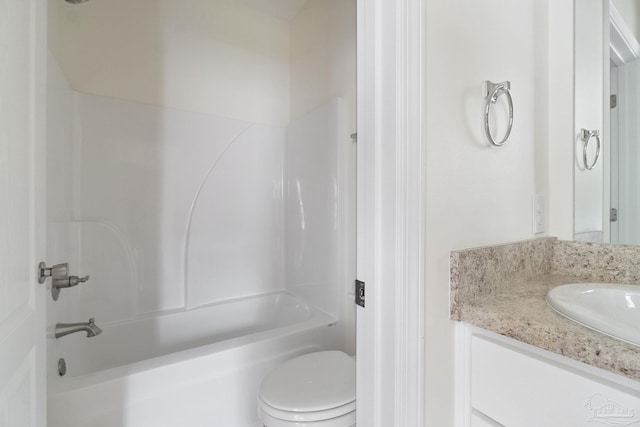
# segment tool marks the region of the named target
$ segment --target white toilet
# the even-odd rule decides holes
[[[306,354],[289,360],[285,362],[264,378],[258,396],[258,415],[265,427],[355,427],[355,371],[356,366],[353,358],[341,351],[323,351]]]

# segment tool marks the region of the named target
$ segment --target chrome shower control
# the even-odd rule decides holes
[[[52,267],[46,267],[45,263],[41,262],[38,267],[38,282],[43,284],[48,277],[52,277],[52,287],[51,291],[53,300],[57,301],[61,289],[76,286],[89,280],[89,275],[83,277],[73,276],[69,276],[69,270],[68,263],[57,264]]]

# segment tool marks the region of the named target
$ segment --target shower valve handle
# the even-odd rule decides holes
[[[73,287],[89,280],[89,275],[84,277],[72,276],[68,275],[69,267],[67,263],[58,264],[48,268],[44,262],[40,262],[38,266],[38,279],[39,283],[44,283],[48,277],[52,277],[52,282],[51,293],[54,301],[57,301],[61,289]]]
[[[70,276],[54,280],[53,285],[57,289],[73,287],[85,282],[89,280],[90,275],[84,276],[86,277]]]

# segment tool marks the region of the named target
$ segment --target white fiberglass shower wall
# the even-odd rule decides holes
[[[336,331],[339,347],[354,352],[352,282],[355,275],[355,146],[348,135],[355,131],[355,0],[293,0],[288,3],[227,0],[156,1],[94,0],[74,7],[61,0],[49,1],[49,36],[50,40],[48,154],[49,263],[70,262],[71,274],[92,275],[87,283],[62,291],[58,302],[50,301],[48,311],[50,329],[57,322],[81,322],[93,316],[101,327],[283,290],[338,318]],[[55,376],[59,342],[50,339],[50,376]]]

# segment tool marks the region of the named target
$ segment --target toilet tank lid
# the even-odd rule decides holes
[[[286,411],[297,412],[322,411],[344,405],[355,401],[355,373],[356,369],[355,360],[344,352],[338,351],[323,351],[306,354],[286,361],[264,378],[260,388],[260,398],[267,404],[274,408]]]

